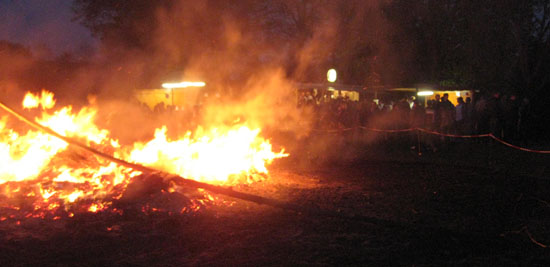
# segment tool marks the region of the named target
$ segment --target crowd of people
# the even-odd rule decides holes
[[[303,92],[299,95],[298,104],[299,108],[312,108],[315,115],[315,129],[338,129],[361,126],[366,126],[379,129],[404,129],[417,127],[431,130],[442,133],[462,135],[484,134],[491,133],[496,137],[515,143],[526,140],[529,121],[530,119],[529,101],[526,97],[520,101],[515,95],[503,95],[499,93],[487,94],[476,94],[474,99],[470,96],[458,97],[456,105],[451,102],[447,93],[442,95],[436,94],[424,103],[415,97],[411,96],[399,99],[374,99],[364,98],[359,101],[352,101],[347,97],[335,97],[324,95],[314,95],[309,92]]]

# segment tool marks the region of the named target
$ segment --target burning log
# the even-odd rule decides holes
[[[128,184],[118,202],[130,202],[135,199],[142,198],[147,198],[152,195],[163,190],[167,190],[167,184],[163,181],[162,177],[155,175],[148,175],[147,177],[140,175],[141,176],[134,177],[131,183]]]
[[[126,167],[149,174],[158,174],[166,180],[164,181],[170,181],[176,184],[193,188],[201,188],[209,191],[213,193],[220,194],[235,198],[260,204],[267,205],[279,208],[297,211],[300,211],[296,206],[276,200],[250,194],[235,191],[230,188],[223,187],[197,181],[172,174],[167,173],[138,164],[133,163],[117,158],[81,143],[69,137],[64,136],[51,129],[33,121],[15,111],[0,101],[0,107],[15,117],[32,127],[56,137],[74,146],[89,152],[100,157]]]

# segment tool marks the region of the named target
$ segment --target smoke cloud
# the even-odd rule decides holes
[[[342,79],[358,83],[367,81],[362,75],[373,69],[385,75],[387,68],[396,65],[386,42],[387,34],[390,30],[381,10],[384,1],[281,1],[262,3],[243,1],[238,5],[217,1],[176,1],[171,5],[161,7],[154,11],[154,25],[148,35],[147,47],[143,48],[103,39],[94,51],[88,49],[84,55],[69,57],[66,62],[76,62],[75,68],[67,69],[59,59],[51,64],[66,72],[53,83],[42,86],[68,102],[86,104],[93,98],[100,111],[100,123],[122,139],[140,139],[152,134],[152,129],[165,124],[181,130],[185,128],[177,120],[188,121],[189,112],[160,119],[152,115],[134,100],[134,89],[159,88],[162,81],[201,80],[206,81],[209,94],[202,104],[201,117],[192,119],[195,123],[206,127],[245,121],[251,126],[290,132],[302,138],[310,132],[312,117],[317,115],[311,110],[296,109],[296,82],[324,82],[327,68],[336,66],[340,71]],[[8,68],[19,73],[27,73],[45,63],[30,56],[23,56]],[[2,94],[10,94],[11,90],[41,90],[40,81],[35,78],[34,87],[22,86],[16,82],[4,81],[1,86]],[[21,75],[14,73],[12,81],[21,80]],[[47,26],[57,34],[63,34],[53,26]],[[384,58],[385,62],[377,61],[372,55]]]

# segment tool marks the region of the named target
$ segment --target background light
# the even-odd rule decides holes
[[[327,73],[327,80],[332,83],[333,81],[334,83],[337,79],[337,73],[335,69],[329,69]]]
[[[175,83],[163,83],[162,86],[163,88],[168,89],[180,88],[193,87],[203,87],[205,86],[205,82],[193,82],[183,81],[185,82]]]
[[[430,96],[434,94],[434,92],[432,91],[421,91],[416,94],[419,96]]]

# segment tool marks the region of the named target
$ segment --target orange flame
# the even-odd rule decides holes
[[[231,128],[213,128],[209,132],[199,127],[194,135],[189,131],[179,140],[169,140],[166,136],[166,126],[156,130],[154,139],[146,143],[136,143],[127,157],[132,161],[144,164],[161,170],[197,180],[207,182],[227,182],[232,175],[259,173],[268,173],[265,163],[271,163],[274,159],[287,156],[284,152],[274,153],[271,144],[259,136],[260,129],[252,130],[244,125]]]
[[[234,126],[221,126],[209,129],[198,127],[194,133],[188,132],[173,141],[167,137],[167,127],[156,129],[153,140],[145,142],[138,142],[130,146],[122,146],[116,139],[109,137],[110,131],[98,127],[93,123],[97,113],[95,108],[85,107],[75,112],[70,105],[48,112],[56,106],[53,93],[43,90],[40,95],[26,94],[22,104],[25,109],[42,108],[42,114],[35,121],[65,136],[77,139],[106,151],[110,151],[114,156],[188,178],[211,183],[231,184],[250,182],[249,177],[257,173],[268,174],[267,167],[274,159],[289,156],[283,151],[273,152],[271,143],[260,136],[261,129],[251,129],[244,123]],[[59,216],[56,212],[60,209],[66,209],[84,199],[87,203],[84,209],[91,213],[107,209],[112,204],[110,200],[119,198],[127,184],[140,172],[95,158],[92,165],[76,163],[66,160],[68,147],[67,143],[49,135],[34,130],[22,134],[10,128],[7,117],[1,117],[0,125],[0,193],[10,198],[23,197],[33,201],[34,213],[26,215],[32,217],[50,216],[44,210],[51,212],[51,219]],[[18,206],[8,205],[10,209],[19,210]],[[212,196],[208,195],[205,199],[215,201]],[[189,209],[197,210],[201,207],[197,206]],[[69,212],[67,216],[74,216],[74,212]],[[171,187],[168,192],[175,191]]]
[[[43,110],[53,108],[55,104],[54,94],[45,90],[42,90],[41,95],[42,96],[34,95],[29,92],[27,92],[22,103],[23,107],[28,109],[35,108],[39,106],[41,106]]]

